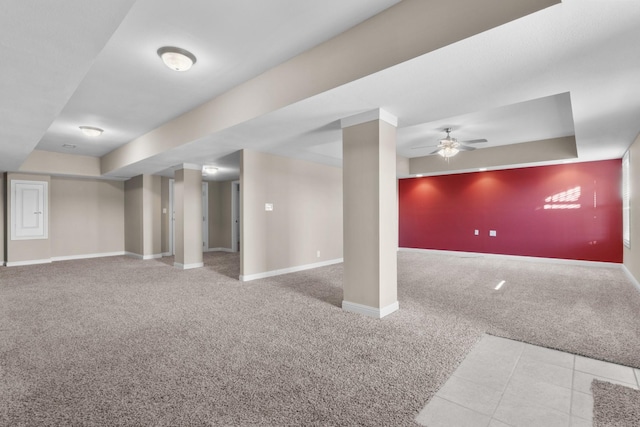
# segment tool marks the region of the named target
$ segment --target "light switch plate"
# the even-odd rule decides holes
[[[265,211],[273,211],[273,204],[271,203],[266,203],[265,206]]]
[[[474,230],[474,235],[477,236],[479,235],[479,230],[475,229],[477,230]]]
[[[490,230],[489,232],[489,236],[492,237],[496,237],[497,235],[497,234],[496,230]]]

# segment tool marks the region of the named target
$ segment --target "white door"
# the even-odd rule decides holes
[[[11,203],[11,240],[38,239],[48,239],[48,182],[42,181],[34,181],[12,180],[11,185],[12,198]]]
[[[203,252],[207,252],[209,248],[209,235],[208,212],[208,183],[203,181],[202,186],[202,234],[203,248]]]

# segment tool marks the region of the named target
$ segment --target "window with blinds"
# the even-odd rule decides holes
[[[623,222],[623,244],[628,248],[630,248],[630,166],[629,151],[627,151],[623,157],[622,164],[622,200]]]

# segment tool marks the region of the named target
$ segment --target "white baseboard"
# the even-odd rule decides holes
[[[399,248],[399,251],[406,252],[413,252],[461,257],[484,257],[500,259],[507,259],[520,261],[552,263],[557,264],[595,267],[620,268],[621,263],[591,261],[564,259],[538,257],[510,255],[470,252],[454,251],[427,249],[408,248]]]
[[[68,256],[61,256],[51,257],[52,261],[59,261],[74,260],[85,259],[96,258],[116,256],[121,256],[126,254],[123,250],[118,252],[99,253],[91,254],[72,255]]]
[[[622,269],[625,274],[631,282],[635,285],[639,292],[640,290],[640,283],[631,273],[626,266],[626,265],[622,264]]]
[[[109,257],[114,256],[121,256],[127,254],[123,251],[119,251],[117,252],[98,253],[90,254],[86,254],[63,256],[56,256],[49,259],[32,260],[0,263],[0,265],[5,265],[9,267],[14,266],[24,266],[29,265],[44,264],[54,262],[71,260],[75,260],[95,258]]]
[[[307,270],[331,265],[341,263],[343,262],[343,258],[338,258],[340,259],[335,259],[316,263],[281,269],[248,275],[240,275],[239,280],[244,282],[254,280],[270,277],[286,274]]]
[[[346,311],[363,315],[379,319],[388,315],[398,310],[399,309],[399,305],[398,301],[381,308],[377,308],[342,300],[342,309]]]
[[[165,252],[161,254],[162,256],[163,257],[172,256],[174,255],[169,252]]]
[[[136,253],[126,251],[124,255],[138,259],[144,260],[157,259],[162,257],[162,253],[158,254],[145,255],[141,255]]]
[[[174,267],[176,267],[184,270],[191,269],[199,268],[204,266],[204,263],[202,262],[189,264],[185,264],[174,262]]]
[[[33,265],[42,264],[47,264],[52,262],[51,258],[47,259],[32,260],[7,262],[6,261],[6,266],[8,267],[21,266]]]
[[[234,251],[230,248],[216,247],[218,248],[210,248],[209,247],[208,252],[227,252],[234,253],[237,251]]]

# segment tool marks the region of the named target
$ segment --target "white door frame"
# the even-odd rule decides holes
[[[169,179],[169,245],[168,252],[169,256],[175,255],[175,220],[174,197],[174,187],[175,179]]]
[[[240,181],[231,181],[232,209],[232,223],[231,232],[232,252],[239,252],[238,243],[240,237],[240,220],[241,222],[240,202],[239,198],[240,194]]]
[[[202,228],[203,252],[209,252],[209,227],[208,204],[208,182],[202,182]]]

